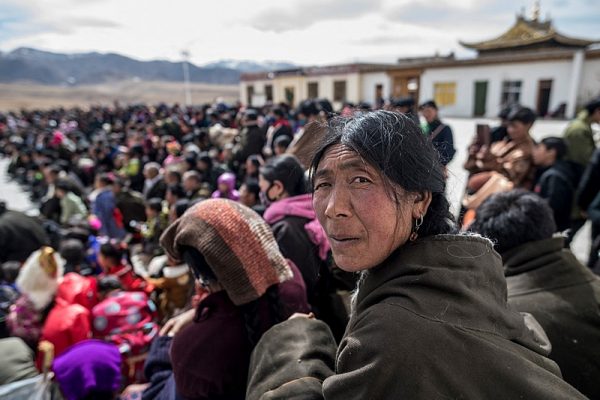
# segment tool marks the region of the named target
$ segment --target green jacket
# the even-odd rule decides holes
[[[60,224],[66,224],[72,218],[76,216],[80,216],[82,218],[86,218],[88,214],[87,209],[81,198],[72,192],[67,192],[65,196],[60,200],[61,209]]]
[[[344,337],[337,349],[334,372],[325,368],[332,364],[331,350],[321,351],[326,342],[322,322],[308,319],[289,320],[265,333],[252,354],[247,399],[324,399],[328,400],[367,399],[578,399],[585,398],[562,379],[557,364],[546,357],[542,339],[529,330],[520,314],[509,308],[506,301],[507,292],[501,259],[487,239],[463,235],[439,235],[409,243],[396,250],[383,264],[370,270],[359,289],[353,312]],[[278,364],[270,364],[268,354],[277,353]],[[316,390],[322,381],[322,392]]]
[[[594,399],[600,398],[600,278],[579,262],[569,250],[564,249],[564,238],[552,238],[544,240],[526,243],[503,254],[508,291],[508,303],[518,311],[532,314],[544,329],[552,345],[552,350],[549,357],[557,362],[562,372],[564,379],[587,396]]]
[[[564,158],[568,161],[576,162],[584,167],[588,164],[595,149],[595,145],[591,123],[588,113],[585,109],[579,113],[576,119],[573,120],[567,127],[563,135],[568,147],[567,156]]]

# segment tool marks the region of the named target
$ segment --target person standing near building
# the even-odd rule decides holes
[[[592,123],[600,123],[600,97],[597,97],[586,104],[585,109],[580,112],[574,120],[570,122],[565,131],[563,136],[568,146],[568,150],[566,160],[575,163],[580,169],[580,177],[589,162],[596,147],[593,136]]]
[[[419,108],[420,111],[426,121],[426,133],[429,137],[432,143],[440,155],[440,161],[444,167],[452,160],[456,151],[453,144],[453,136],[452,129],[441,121],[438,114],[438,109],[437,105],[432,99],[423,103]]]
[[[578,185],[582,175],[588,164],[596,147],[593,136],[592,123],[600,123],[600,96],[585,104],[587,105],[567,127],[563,135],[568,147],[568,151],[565,159],[570,165],[575,172],[578,180],[573,184]],[[577,232],[584,224],[586,220],[581,209],[574,207],[572,211],[572,220],[571,229],[568,235],[567,244],[571,242]]]

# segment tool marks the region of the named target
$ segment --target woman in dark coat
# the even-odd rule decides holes
[[[170,354],[177,394],[186,399],[244,399],[250,354],[263,333],[276,323],[286,319],[295,312],[308,312],[304,282],[295,266],[281,255],[269,227],[255,212],[239,203],[223,199],[210,199],[202,202],[189,209],[167,229],[161,238],[161,244],[172,259],[186,262],[192,269],[196,277],[207,293],[196,309],[194,320],[174,337],[171,347]],[[167,382],[164,390],[173,390]],[[163,393],[157,398],[169,398]]]
[[[311,168],[316,213],[329,238],[336,265],[347,271],[360,272],[361,276],[345,335],[336,351],[329,332],[322,322],[303,315],[283,322],[264,334],[253,354],[247,399],[315,398],[331,400],[364,399],[426,399],[449,398],[474,399],[513,399],[584,398],[581,394],[562,380],[558,366],[547,357],[548,349],[541,337],[529,329],[521,315],[507,306],[505,281],[500,257],[493,249],[490,241],[481,237],[453,234],[454,226],[445,195],[445,181],[439,159],[432,145],[408,117],[387,110],[331,120],[325,139],[313,160]]]

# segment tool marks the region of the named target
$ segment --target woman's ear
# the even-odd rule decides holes
[[[429,191],[424,191],[422,192],[417,192],[415,198],[413,208],[412,216],[415,220],[425,215],[432,200],[432,193]]]
[[[285,188],[283,183],[279,180],[275,180],[272,186],[274,190],[275,188],[275,194],[273,197],[278,200],[279,200],[285,191]]]

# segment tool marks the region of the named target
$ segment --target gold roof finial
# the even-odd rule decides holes
[[[532,9],[532,19],[533,21],[537,21],[539,20],[540,12],[540,2],[539,0],[535,0]]]

